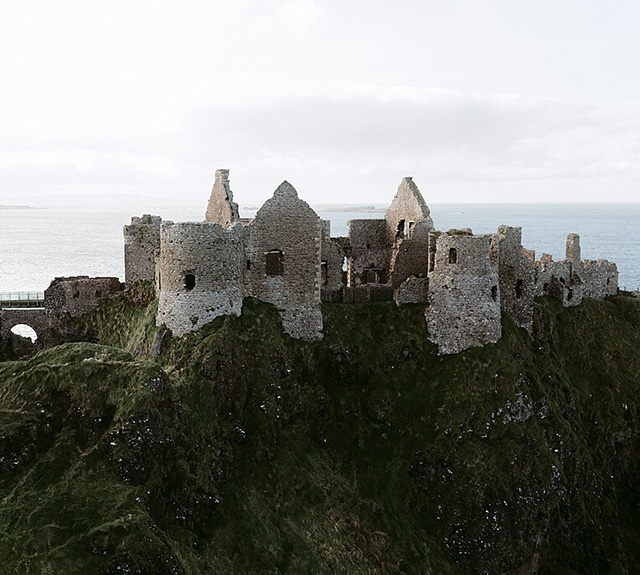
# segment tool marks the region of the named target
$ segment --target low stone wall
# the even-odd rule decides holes
[[[73,317],[83,314],[94,308],[102,301],[122,292],[124,285],[115,277],[99,277],[91,278],[87,276],[55,278],[45,292],[45,307],[46,313],[52,315],[67,314]]]

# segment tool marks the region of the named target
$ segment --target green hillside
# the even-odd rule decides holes
[[[85,317],[70,323],[59,335],[61,341],[89,340],[63,344],[26,360],[0,362],[0,573],[192,574],[545,573],[634,573],[640,560],[640,299],[623,295],[601,302],[587,300],[579,307],[564,310],[554,299],[537,301],[534,338],[505,319],[500,343],[441,358],[427,338],[422,306],[325,304],[325,340],[317,343],[302,343],[283,334],[274,307],[247,299],[241,318],[219,318],[201,331],[178,340],[160,339],[153,322],[156,303],[140,293],[112,300]],[[3,350],[12,357],[10,341]]]

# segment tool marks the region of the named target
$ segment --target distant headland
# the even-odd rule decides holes
[[[0,210],[35,210],[46,209],[44,208],[39,208],[31,206],[25,205],[0,205]]]

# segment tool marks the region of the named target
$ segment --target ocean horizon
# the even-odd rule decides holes
[[[82,210],[49,208],[0,210],[0,292],[43,291],[55,277],[83,275],[124,277],[122,227],[136,214],[127,209]],[[640,239],[637,232],[640,215],[640,203],[538,204],[488,204],[434,203],[429,205],[436,229],[445,231],[454,228],[470,228],[478,234],[495,232],[500,225],[522,226],[523,247],[535,250],[537,259],[543,251],[550,254],[557,260],[563,258],[567,233],[580,233],[583,259],[607,259],[617,263],[620,275],[619,284],[621,289],[634,290],[640,288]],[[330,220],[332,237],[347,235],[347,222],[351,219],[384,217],[383,206],[372,206],[365,211],[346,211],[334,203],[329,211],[322,211],[329,206],[317,206],[316,211],[321,218]],[[148,211],[174,221],[203,221],[204,208],[187,207],[183,208],[160,208]],[[241,217],[252,217],[257,209],[241,209]]]

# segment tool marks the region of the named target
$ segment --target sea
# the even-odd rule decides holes
[[[83,275],[124,277],[122,226],[130,222],[131,211],[114,209],[89,211],[65,209],[0,209],[0,292],[43,291],[55,277]],[[495,232],[500,225],[522,226],[524,247],[535,250],[537,257],[544,252],[552,254],[555,259],[563,259],[567,232],[580,233],[583,259],[608,259],[617,263],[619,270],[619,284],[622,289],[633,290],[640,288],[640,204],[519,204],[435,204],[429,205],[436,229],[471,228],[475,234]],[[383,210],[372,211],[324,211],[321,207],[316,210],[321,218],[331,220],[332,237],[347,235],[347,221],[351,219],[383,217]],[[166,208],[153,211],[168,221],[201,221],[204,216],[202,208]],[[241,210],[241,217],[252,217],[256,210]]]

